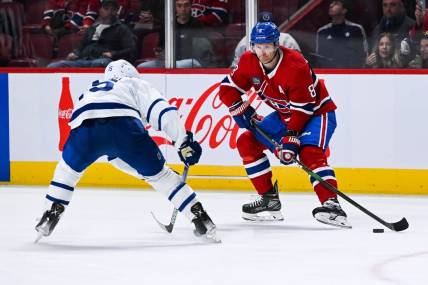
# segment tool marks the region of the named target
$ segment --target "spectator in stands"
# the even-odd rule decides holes
[[[284,47],[296,50],[301,51],[299,46],[295,39],[289,34],[287,33],[280,33],[279,41],[279,45],[284,46]],[[232,62],[230,67],[234,69],[237,65],[242,54],[247,50],[247,38],[245,35],[240,41],[236,47],[235,50],[235,54]],[[258,17],[259,22],[273,22],[273,16],[271,12],[265,12],[260,12]]]
[[[419,51],[420,49],[420,55],[416,55],[415,59],[410,62],[409,65],[410,68],[428,68],[428,33],[423,37],[420,42],[420,46]]]
[[[428,11],[425,7],[421,7],[418,0],[415,9],[415,15],[416,23],[410,31],[409,36],[401,41],[400,49],[401,47],[401,53],[403,57],[407,63],[415,57],[419,49],[419,45],[421,40],[424,36],[428,29]]]
[[[322,27],[317,31],[316,42],[316,53],[328,59],[319,66],[317,67],[332,68],[359,68],[363,66],[368,54],[368,45],[366,35],[363,27],[360,25],[347,20],[346,16],[351,7],[351,0],[339,0],[335,1],[331,1],[328,12],[332,22]]]
[[[99,20],[87,30],[78,48],[68,55],[66,59],[49,64],[48,67],[52,68],[65,67],[106,67],[111,60],[123,59],[130,60],[134,59],[136,44],[135,37],[127,26],[121,23],[116,17],[119,6],[116,0],[103,0],[99,13]]]
[[[123,23],[128,24],[126,25],[132,26],[137,19],[136,11],[134,11],[133,6],[129,3],[132,1],[124,0],[117,0],[118,6],[117,13],[116,17]],[[102,1],[98,0],[88,0],[87,10],[84,19],[83,23],[82,32],[86,31],[98,18],[98,12],[101,7]]]
[[[79,31],[83,25],[83,21],[88,5],[89,0],[73,0],[69,1],[57,0],[48,0],[45,11],[43,12],[42,27],[46,33],[54,36],[56,40],[65,35],[70,33]]]
[[[142,0],[141,3],[138,20],[135,25],[134,29],[139,30],[137,29],[142,29],[151,31],[155,30],[159,30],[164,27],[164,1],[154,0]]]
[[[211,59],[213,56],[213,49],[211,43],[204,37],[202,28],[203,24],[196,18],[191,15],[191,0],[176,0],[176,17],[175,28],[176,26],[175,36],[176,66],[180,68],[205,67],[209,67]],[[149,68],[164,67],[164,51],[162,46],[158,46],[155,51],[157,58],[156,60],[145,62],[137,66],[140,68]]]
[[[383,12],[383,16],[379,23],[375,28],[372,34],[371,39],[371,45],[374,46],[380,34],[385,33],[389,33],[393,35],[398,43],[403,39],[408,36],[410,29],[415,25],[415,21],[406,15],[406,13],[403,2],[402,0],[383,0],[382,3]]]
[[[192,16],[196,18],[206,26],[222,26],[228,24],[228,5],[227,1],[223,0],[193,0],[193,3],[191,7]]]
[[[396,45],[396,42],[393,35],[388,33],[384,33],[379,36],[378,42],[377,40],[374,51],[371,55],[369,55],[366,61],[366,66],[370,68],[401,68],[402,66]]]
[[[142,0],[140,8],[139,17],[137,21],[134,26],[133,31],[137,36],[137,40],[138,50],[142,49],[142,42],[144,37],[148,34],[154,32],[161,32],[164,36],[164,12],[165,14],[164,5],[165,1],[153,0]],[[161,40],[162,46],[163,46],[164,41],[163,37]]]

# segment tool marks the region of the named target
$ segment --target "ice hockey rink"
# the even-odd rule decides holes
[[[217,284],[320,284],[375,285],[380,284],[421,285],[428,284],[428,197],[408,196],[371,196],[351,195],[355,200],[387,221],[396,222],[404,216],[408,219],[410,226],[406,231],[398,233],[385,229],[385,233],[373,233],[371,229],[384,227],[343,200],[342,204],[354,228],[350,230],[333,228],[319,223],[312,218],[311,211],[317,204],[316,196],[311,194],[281,194],[285,221],[273,223],[247,222],[240,218],[241,204],[248,201],[252,192],[216,192],[198,191],[199,197],[217,225],[222,244],[205,243],[192,234],[192,225],[179,215],[175,228],[171,234],[166,233],[155,223],[150,214],[152,210],[161,221],[168,223],[173,209],[161,195],[151,190],[147,191],[77,188],[72,202],[52,235],[35,244],[36,234],[34,230],[36,218],[41,215],[45,188],[0,186],[0,284],[61,284]]]

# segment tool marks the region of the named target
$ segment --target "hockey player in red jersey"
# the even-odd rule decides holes
[[[337,187],[334,171],[328,164],[325,152],[336,126],[335,110],[336,106],[330,97],[323,80],[319,80],[304,57],[299,52],[279,46],[279,31],[275,24],[270,22],[261,22],[256,24],[251,33],[251,50],[242,55],[238,65],[222,82],[220,88],[220,98],[229,110],[239,127],[248,129],[237,139],[237,147],[247,173],[259,196],[256,201],[242,205],[243,218],[249,220],[283,220],[277,186],[271,183],[272,174],[269,161],[264,151],[268,149],[276,155],[284,165],[292,164],[294,158],[298,155],[301,161],[330,184]],[[313,210],[313,216],[320,222],[340,227],[350,228],[347,218],[338,201],[336,195],[311,177],[311,183],[322,205]],[[240,96],[253,87],[260,98],[275,111],[261,119],[248,101],[243,100]],[[276,147],[255,131],[253,121],[281,146]]]

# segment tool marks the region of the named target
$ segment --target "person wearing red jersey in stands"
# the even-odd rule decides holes
[[[75,32],[82,28],[83,24],[83,20],[87,9],[89,0],[78,1],[76,0],[49,0],[43,13],[42,26],[44,31],[48,34],[53,35],[57,38],[70,33]]]
[[[192,7],[192,17],[196,18],[206,26],[221,26],[227,24],[228,16],[228,5],[227,0],[193,0]]]
[[[237,147],[248,176],[259,195],[256,201],[242,205],[242,215],[244,219],[256,221],[275,220],[283,220],[277,185],[272,185],[272,174],[269,161],[264,151],[270,150],[286,165],[293,163],[296,156],[315,173],[332,186],[337,187],[334,170],[329,166],[325,152],[336,126],[335,105],[328,92],[323,81],[316,76],[306,59],[298,52],[278,45],[280,31],[273,22],[259,22],[253,27],[250,38],[251,50],[242,55],[237,67],[221,82],[219,97],[228,108],[238,126],[247,129],[237,140]],[[350,229],[346,214],[340,206],[336,195],[311,177],[311,182],[322,205],[313,210],[313,216],[322,223]],[[248,101],[243,100],[241,96],[252,88],[254,88],[258,95],[274,112],[261,119]],[[276,145],[266,139],[254,128],[255,123],[276,141]]]

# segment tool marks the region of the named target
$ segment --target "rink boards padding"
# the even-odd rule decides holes
[[[335,168],[340,188],[348,193],[375,194],[391,194],[424,195],[428,194],[428,186],[425,181],[428,171],[424,170],[382,169],[344,168]],[[246,178],[244,169],[240,166],[218,166],[199,165],[191,167],[187,181],[194,189],[213,190],[223,190],[246,191],[253,189],[250,181]],[[149,189],[149,185],[143,181],[123,173],[107,163],[96,163],[87,170],[77,186],[94,187],[98,186],[116,188]],[[12,176],[10,184],[15,185],[49,185],[57,162],[11,162],[11,168]],[[297,167],[286,167],[274,166],[273,171],[274,179],[278,179],[279,188],[280,192],[311,192],[312,188],[307,175]],[[184,168],[180,165],[169,165],[180,174]]]
[[[428,134],[424,123],[427,119],[424,115],[428,100],[426,89],[427,71],[373,70],[368,71],[344,70],[319,70],[319,77],[324,79],[332,97],[338,106],[337,115],[338,127],[332,139],[330,163],[336,170],[340,187],[343,191],[362,193],[428,194],[428,150]],[[5,144],[0,144],[2,153],[10,154],[10,184],[26,184],[47,185],[52,175],[55,163],[61,156],[59,149],[58,104],[62,88],[62,77],[69,77],[71,94],[75,102],[88,85],[102,76],[102,69],[79,70],[13,69],[1,69],[1,73],[8,73],[8,107],[9,141],[1,135],[0,141],[9,143],[9,150],[5,152]],[[237,129],[226,108],[218,99],[218,85],[228,70],[165,70],[143,71],[143,77],[161,91],[182,113],[186,128],[192,131],[204,149],[200,165],[191,168],[189,181],[196,189],[216,189],[249,190],[253,187],[247,178],[236,149],[236,139],[242,131]],[[147,184],[122,174],[102,160],[91,167],[80,182],[81,186],[104,186],[146,188]],[[281,191],[312,191],[307,175],[296,167],[283,167],[273,156],[269,155],[275,178],[279,180]],[[149,129],[150,133],[158,143],[167,160],[174,168],[180,164],[174,148],[167,144],[164,134]],[[266,115],[271,111],[250,91],[248,95],[258,113]],[[5,156],[1,155],[0,162],[5,161]],[[2,115],[5,106],[0,106]]]

